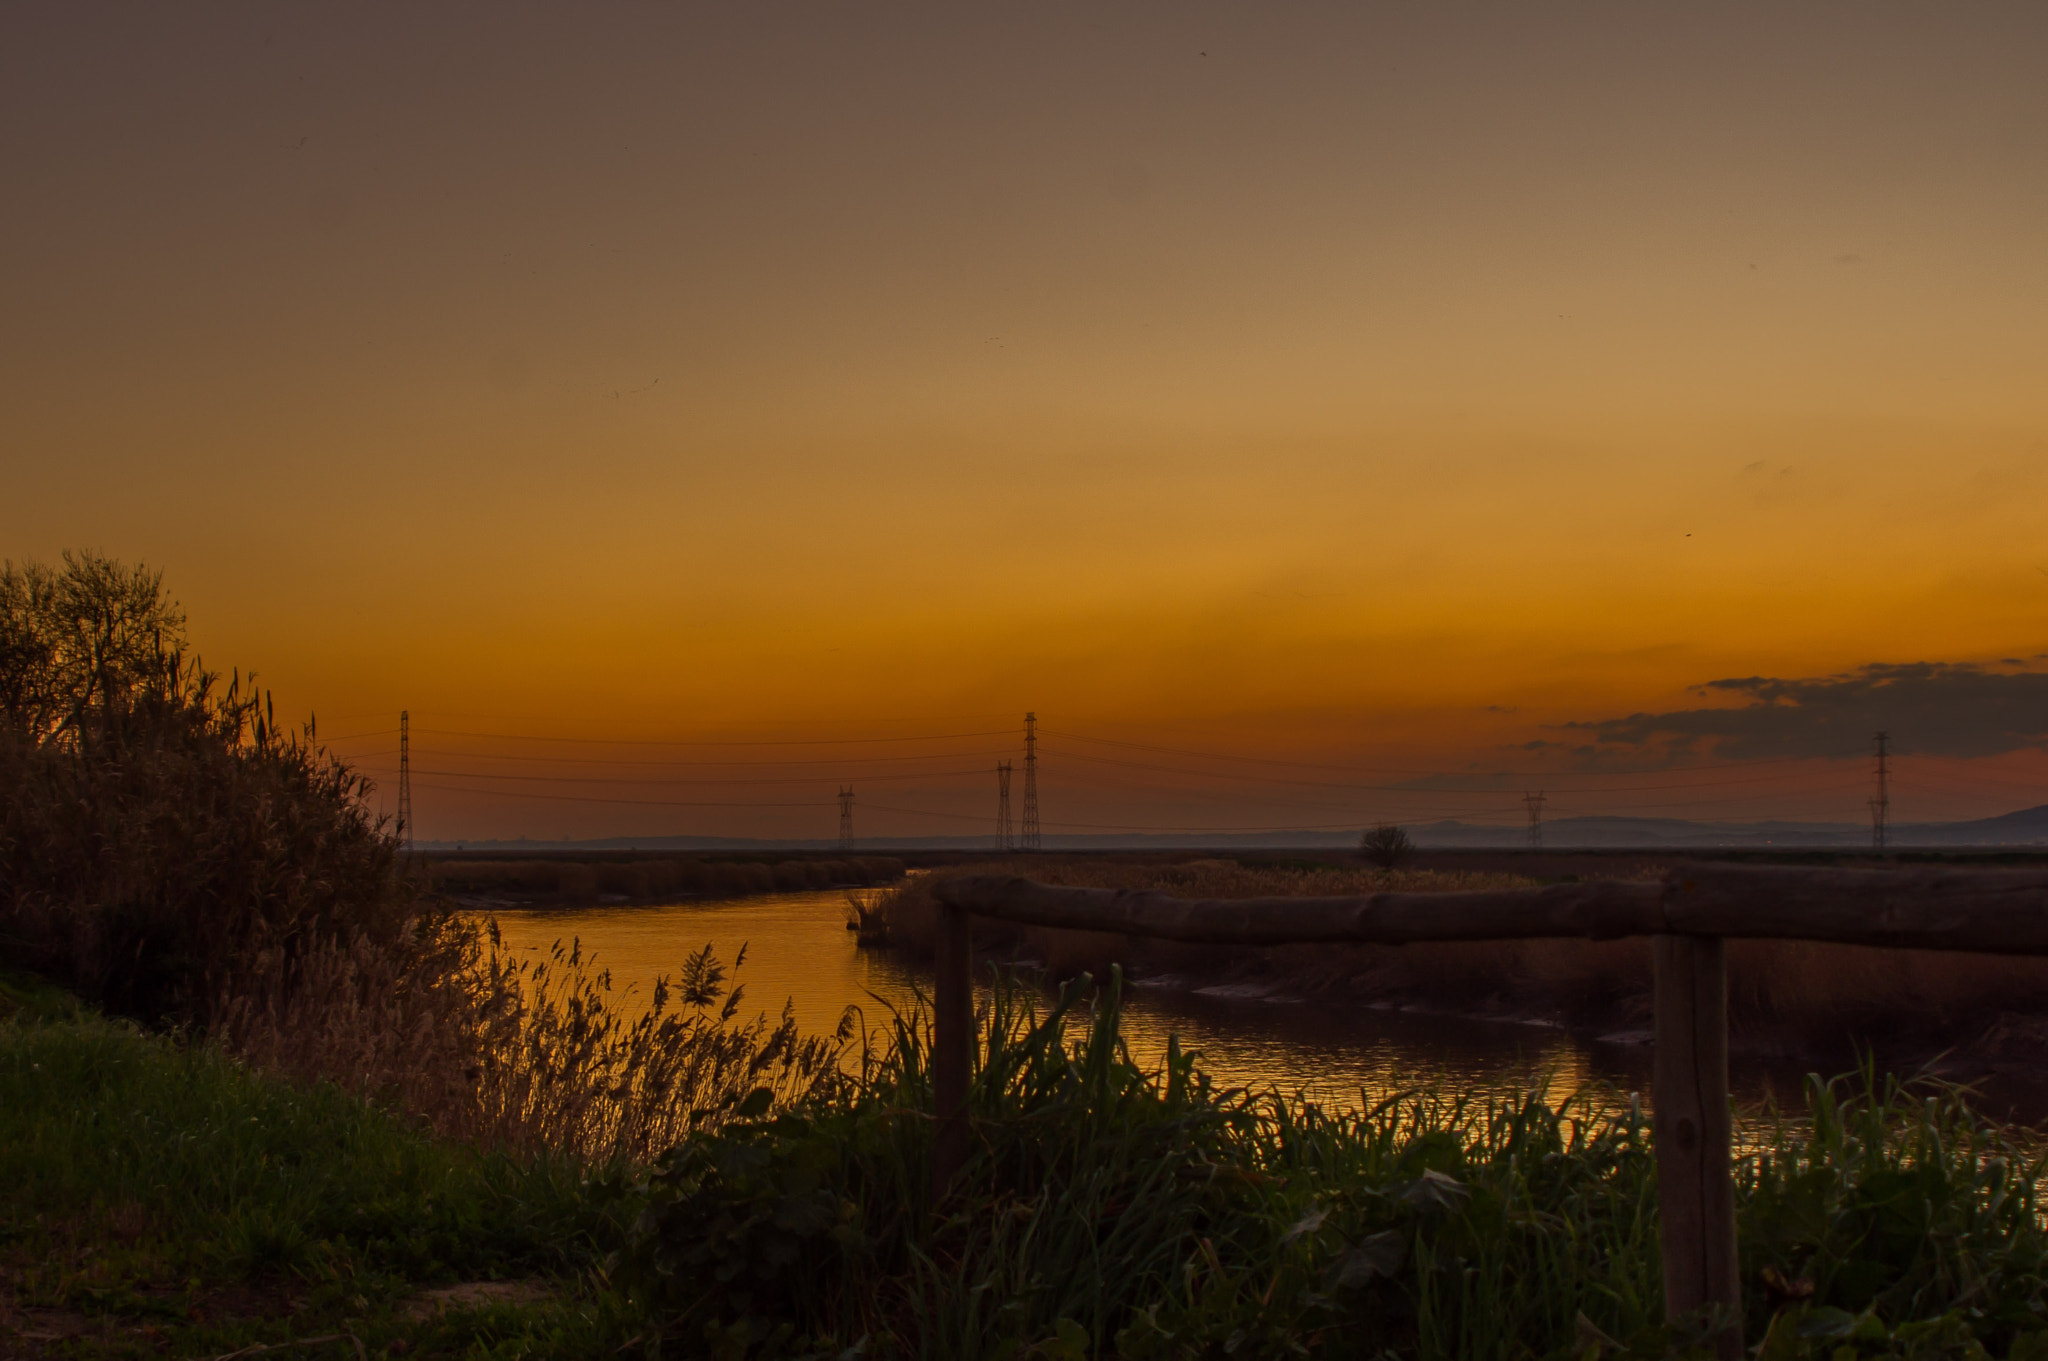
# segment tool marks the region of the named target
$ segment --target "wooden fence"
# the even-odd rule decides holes
[[[1156,892],[1052,887],[1015,877],[969,876],[943,880],[935,887],[942,909],[936,961],[933,1073],[938,1122],[932,1169],[935,1195],[943,1191],[972,1148],[966,1109],[973,1043],[970,917],[1197,943],[1246,946],[1337,942],[1387,944],[1539,938],[1653,938],[1655,1051],[1652,1096],[1667,1317],[1675,1320],[1716,1305],[1738,1322],[1716,1336],[1720,1355],[1741,1355],[1727,1056],[1725,939],[1794,939],[1884,947],[2048,955],[2048,871],[1962,867],[1829,869],[1698,864],[1679,869],[1660,882],[1585,882],[1528,889],[1335,897],[1180,900]]]

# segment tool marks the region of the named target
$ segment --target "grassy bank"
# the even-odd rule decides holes
[[[1481,1016],[1542,1017],[1596,1033],[1642,1027],[1649,1017],[1652,987],[1648,942],[1558,940],[1416,944],[1398,947],[1325,945],[1228,950],[1091,933],[979,923],[985,944],[1042,958],[1056,975],[1088,970],[1100,974],[1114,961],[1141,975],[1173,975],[1194,984],[1253,983],[1294,996],[1452,1008]],[[1729,943],[1730,1015],[1734,1042],[1751,1049],[1794,1054],[1836,1054],[1873,1043],[1914,1060],[1946,1051],[1960,1069],[2048,1070],[2048,960],[1795,942],[1735,941]],[[954,867],[915,879],[885,897],[880,906],[892,945],[928,952],[937,915],[931,889],[941,874],[1015,873],[1053,884],[1151,889],[1186,897],[1302,896],[1509,886],[1533,882],[1501,873],[1395,870],[1329,865],[1282,868],[1215,860],[1040,856]],[[1646,862],[1631,868],[1653,875],[1659,871]]]
[[[207,1356],[331,1335],[333,1343],[298,1346],[295,1356],[376,1355],[589,1356],[622,1340],[625,1313],[593,1273],[619,1233],[618,1204],[594,1193],[571,1163],[543,1157],[515,1160],[429,1137],[414,1126],[328,1085],[297,1086],[259,1075],[205,1047],[188,1047],[67,1005],[60,995],[13,980],[5,991],[12,1018],[0,1023],[0,1346],[17,1356]]]
[[[928,1048],[906,1027],[840,1099],[725,1128],[677,1149],[658,1165],[617,1277],[679,1354],[740,1357],[862,1355],[942,1358],[1279,1356],[1485,1358],[1692,1356],[1706,1319],[1667,1329],[1662,1319],[1654,1165],[1642,1116],[1509,1093],[1408,1092],[1362,1113],[1212,1085],[1193,1057],[1175,1051],[1154,1071],[1135,1066],[1117,1039],[1116,1000],[1073,984],[1046,1014],[1033,1013],[1030,992],[1001,993],[982,1023],[970,1098],[976,1150],[942,1202],[928,1200]],[[1814,1083],[1800,1120],[1776,1126],[1740,1167],[1738,1192],[1749,1339],[1768,1357],[2048,1355],[2048,1244],[2035,1194],[2042,1166],[1945,1088]]]
[[[285,1083],[220,1055],[84,1012],[50,989],[6,988],[0,1042],[0,1354],[24,1356],[222,1356],[289,1344],[299,1356],[593,1356],[626,1351],[711,1357],[1144,1358],[1283,1356],[1462,1358],[1691,1356],[1699,1328],[1662,1325],[1653,1158],[1641,1116],[1508,1093],[1408,1092],[1369,1111],[1335,1111],[1279,1094],[1218,1089],[1187,1053],[1143,1070],[1118,1042],[1116,998],[1076,981],[1048,1009],[1029,990],[1003,990],[982,1017],[972,1090],[975,1154],[941,1202],[930,1200],[929,1042],[913,1019],[876,1038],[856,1083],[772,1107],[767,1089],[638,1169],[440,1139],[336,1087]],[[2048,1356],[2048,1238],[2036,1197],[2041,1163],[1945,1088],[1815,1083],[1798,1121],[1778,1126],[1738,1168],[1748,1338],[1768,1358]]]

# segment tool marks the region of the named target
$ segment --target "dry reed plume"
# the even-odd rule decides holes
[[[676,977],[656,980],[644,1011],[625,1006],[606,969],[596,968],[573,942],[536,963],[516,960],[499,946],[495,925],[454,918],[442,924],[447,957],[440,968],[422,970],[361,940],[346,948],[328,945],[299,962],[295,985],[249,991],[225,1004],[216,1036],[225,1047],[253,1064],[303,1080],[332,1080],[425,1120],[439,1133],[515,1152],[555,1151],[595,1161],[643,1162],[695,1131],[715,1127],[737,1111],[825,1094],[839,1079],[838,1060],[848,1032],[826,1038],[801,1036],[787,1005],[777,1019],[743,1014],[743,992],[707,945],[687,959]]]

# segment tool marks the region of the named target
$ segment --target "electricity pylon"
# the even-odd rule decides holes
[[[996,846],[999,851],[1007,851],[1013,848],[1011,801],[1011,784],[1012,766],[1010,762],[1005,761],[997,763],[998,801]]]
[[[400,726],[397,825],[397,836],[405,851],[409,853],[413,850],[413,816],[409,766],[409,711],[401,711]]]
[[[1546,801],[1546,795],[1541,792],[1529,792],[1523,796],[1529,819],[1528,835],[1530,849],[1540,850],[1543,846],[1541,820],[1543,807]]]
[[[1041,849],[1041,840],[1037,783],[1037,757],[1035,747],[1035,711],[1025,714],[1025,743],[1023,804],[1022,808],[1021,849],[1035,853]]]

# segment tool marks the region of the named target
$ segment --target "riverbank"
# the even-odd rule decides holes
[[[252,1356],[285,1349],[309,1357],[837,1356],[991,1360],[1264,1356],[1484,1358],[1696,1356],[1700,1320],[1669,1330],[1661,1320],[1654,1161],[1639,1111],[1532,1094],[1415,1090],[1362,1113],[1217,1086],[1183,1053],[1141,1068],[1121,1042],[1114,976],[1107,994],[1073,985],[1048,1009],[1030,992],[999,993],[977,1036],[974,1154],[940,1203],[930,1199],[930,1049],[914,1021],[878,1038],[852,1081],[776,1107],[765,1088],[648,1162],[592,1164],[541,1149],[505,1155],[445,1139],[325,1083],[289,1084],[217,1053],[87,1013],[62,994],[14,979],[0,993],[0,1354],[12,1357]],[[2044,1167],[1948,1089],[1815,1087],[1799,1124],[1764,1128],[1736,1173],[1748,1336],[1771,1358],[2048,1356],[2048,1241],[2035,1196]]]
[[[1056,978],[1121,964],[1139,986],[1282,1000],[1305,1000],[1555,1026],[1582,1037],[1626,1044],[1646,1042],[1653,994],[1649,942],[1557,940],[1422,943],[1397,947],[1328,945],[1225,949],[1088,932],[976,923],[977,943],[998,958],[1034,958]],[[1781,941],[1732,941],[1729,945],[1731,1045],[1756,1056],[1827,1064],[1873,1047],[1907,1071],[1929,1064],[1956,1080],[2048,1078],[2048,960]],[[1316,896],[1528,886],[1542,881],[1496,869],[1385,869],[1315,862],[1291,866],[1217,859],[1041,855],[952,866],[913,879],[884,895],[878,907],[890,947],[928,957],[938,918],[931,887],[946,874],[1018,874],[1051,884],[1153,890],[1183,897]],[[1616,864],[1614,877],[1656,878],[1664,867],[1648,860]]]
[[[903,860],[886,856],[780,858],[765,856],[709,856],[698,854],[642,856],[618,853],[571,853],[523,858],[438,852],[417,855],[413,865],[430,891],[468,910],[672,902],[696,899],[727,899],[759,894],[840,888],[861,889],[897,883],[906,876]]]

